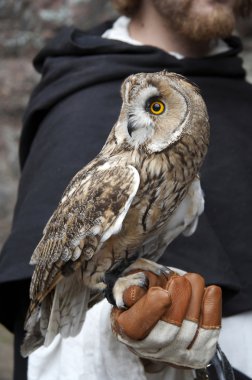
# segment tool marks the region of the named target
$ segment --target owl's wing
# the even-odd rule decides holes
[[[36,264],[30,288],[31,303],[27,316],[25,328],[27,332],[21,351],[23,356],[27,356],[31,352],[43,344],[49,345],[56,334],[60,332],[62,336],[74,336],[79,332],[85,318],[85,314],[89,298],[89,290],[83,281],[81,263],[90,259],[110,236],[119,232],[123,222],[138,189],[140,181],[139,173],[132,165],[122,166],[110,161],[102,165],[96,166],[91,170],[84,169],[75,176],[65,191],[58,207],[46,225],[43,236],[32,256],[31,262]]]
[[[36,264],[31,284],[30,295],[32,300],[39,299],[40,302],[48,292],[58,281],[62,274],[73,271],[79,267],[81,262],[90,259],[100,247],[110,236],[119,232],[126,215],[139,186],[140,178],[136,169],[132,166],[118,166],[114,163],[108,162],[90,171],[83,177],[79,171],[77,180],[73,181],[74,186],[68,186],[59,205],[46,226],[43,237],[32,255],[31,262]]]

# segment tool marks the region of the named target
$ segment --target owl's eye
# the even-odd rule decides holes
[[[165,110],[165,104],[159,99],[151,99],[147,104],[146,108],[148,112],[149,112],[154,115],[161,115]]]

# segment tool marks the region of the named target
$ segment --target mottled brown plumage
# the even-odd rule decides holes
[[[99,155],[76,175],[66,189],[58,206],[45,228],[43,237],[32,255],[31,263],[36,265],[32,279],[30,291],[31,303],[27,318],[26,327],[27,333],[22,351],[24,356],[42,344],[50,344],[56,334],[60,333],[64,336],[73,336],[78,333],[84,320],[87,308],[99,298],[105,288],[104,276],[120,267],[122,271],[135,260],[140,257],[156,261],[162,254],[167,245],[180,233],[190,234],[196,227],[198,216],[203,210],[203,202],[198,173],[207,150],[209,131],[208,118],[206,108],[197,88],[180,75],[165,72],[133,75],[126,79],[122,87],[123,104],[119,118],[112,130],[105,145]],[[114,294],[117,305],[122,306],[119,292],[118,287]]]

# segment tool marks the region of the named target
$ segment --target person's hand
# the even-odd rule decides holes
[[[221,290],[219,286],[211,286],[205,287],[205,281],[199,274],[189,273],[181,276],[173,272],[169,275],[162,274],[160,277],[149,272],[144,272],[150,281],[148,291],[136,286],[132,286],[125,291],[123,295],[124,302],[128,309],[124,310],[113,307],[111,315],[112,328],[119,341],[127,345],[129,349],[142,358],[166,363],[170,365],[186,368],[203,368],[210,362],[215,352],[221,325],[221,311],[222,307]]]

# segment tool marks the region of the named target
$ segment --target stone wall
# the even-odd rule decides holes
[[[110,4],[107,0],[20,0],[0,0],[0,45],[1,55],[8,56],[24,56],[32,54],[42,47],[45,41],[49,38],[59,29],[64,25],[69,25],[74,24],[83,29],[88,28],[96,23],[109,18],[113,13]]]

